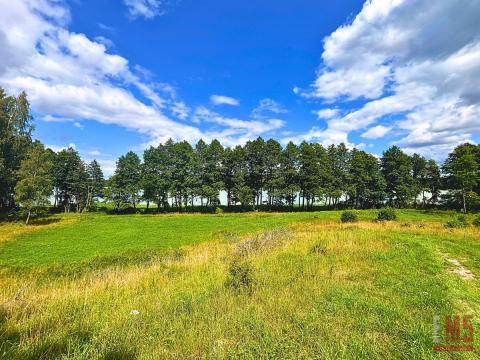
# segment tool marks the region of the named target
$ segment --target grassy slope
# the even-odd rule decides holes
[[[31,358],[61,356],[72,358],[176,358],[180,357],[307,358],[475,358],[479,354],[434,354],[431,350],[432,316],[456,313],[472,313],[478,322],[480,311],[480,232],[475,228],[448,230],[439,221],[448,219],[450,215],[401,212],[399,222],[382,224],[365,221],[375,215],[371,212],[361,212],[362,222],[345,226],[334,221],[340,213],[326,212],[317,214],[231,215],[220,216],[112,217],[96,216],[68,224],[17,236],[4,242],[0,259],[7,269],[0,278],[0,300],[3,304],[0,320],[0,345],[7,358]],[[57,250],[46,253],[58,261],[88,261],[94,254],[121,253],[121,240],[143,237],[155,248],[195,244],[186,248],[183,256],[162,257],[152,261],[91,269],[76,276],[51,276],[47,282],[36,276],[36,269],[53,263],[45,260],[44,255],[37,260],[32,252],[20,253],[26,245],[53,248],[60,244],[68,248],[66,259]],[[249,263],[256,280],[252,292],[235,291],[224,286],[229,266],[234,258]],[[244,234],[279,227],[288,227],[287,236],[274,234],[246,256],[238,255],[239,244],[252,244]],[[457,258],[477,276],[476,280],[466,281],[447,271],[452,267],[444,260],[446,256]],[[12,273],[11,266],[30,266],[32,272]],[[76,242],[89,245],[89,249],[78,256]],[[86,234],[95,237],[95,241],[82,242]],[[145,243],[135,247],[128,241],[133,250],[142,250]],[[124,229],[131,229],[128,237],[122,238]],[[218,240],[197,244],[213,236]],[[129,314],[134,308],[141,312],[136,316]],[[15,251],[22,260],[15,260]],[[480,346],[478,334],[475,346]]]
[[[199,243],[221,236],[225,233],[242,234],[263,230],[285,225],[293,221],[311,218],[315,215],[309,213],[269,214],[256,213],[252,214],[202,215],[139,215],[109,216],[101,214],[73,215],[65,219],[59,218],[61,223],[47,227],[44,231],[24,232],[17,230],[20,234],[15,237],[16,241],[5,241],[0,244],[0,267],[29,267],[65,264],[91,260],[92,258],[107,257],[161,250]],[[65,225],[61,225],[66,219]]]

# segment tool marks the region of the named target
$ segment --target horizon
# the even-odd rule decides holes
[[[378,155],[394,144],[410,154],[415,152],[438,161],[457,145],[466,142],[478,143],[480,130],[480,90],[474,86],[480,81],[480,41],[476,20],[480,15],[479,5],[457,1],[433,4],[411,1],[341,1],[333,4],[304,1],[294,4],[269,1],[259,4],[177,1],[166,3],[162,1],[126,0],[113,4],[107,1],[18,1],[13,4],[0,0],[4,10],[0,16],[0,85],[10,94],[27,91],[36,126],[34,136],[53,150],[74,147],[86,161],[97,159],[106,174],[112,174],[118,157],[131,150],[140,155],[147,146],[163,143],[169,138],[194,144],[201,138],[208,142],[215,138],[226,146],[231,147],[259,137],[276,139],[284,146],[288,142],[317,142],[325,145],[342,143]],[[447,17],[455,10],[456,18]]]

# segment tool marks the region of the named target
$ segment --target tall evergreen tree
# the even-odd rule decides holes
[[[393,146],[384,152],[381,162],[382,173],[386,182],[386,189],[388,200],[390,205],[398,207],[405,207],[408,203],[413,194],[412,189],[413,180],[412,175],[412,167],[411,158],[396,146]]]
[[[222,176],[223,171],[222,168],[222,164],[224,149],[218,140],[215,139],[211,142],[206,150],[205,157],[205,182],[202,189],[202,193],[207,197],[208,205],[214,206],[219,205],[219,193],[224,187]]]
[[[376,157],[361,150],[353,149],[351,152],[349,168],[348,189],[349,203],[356,208],[369,208],[377,206],[383,202],[385,195],[385,181],[381,174],[379,162]]]
[[[69,212],[72,204],[78,205],[75,208],[79,208],[86,190],[86,172],[84,164],[76,150],[72,148],[68,148],[56,154],[52,171],[53,183],[54,183],[56,200],[56,204],[63,206],[65,212]]]
[[[280,170],[280,160],[282,152],[282,148],[280,144],[276,141],[270,138],[265,145],[265,176],[264,187],[267,192],[268,196],[268,205],[270,210],[273,205],[277,205],[280,203],[281,199],[279,190],[282,184],[281,179],[282,181]]]
[[[411,189],[413,197],[414,202],[414,206],[416,209],[419,195],[423,192],[424,186],[424,179],[426,175],[426,171],[427,161],[424,157],[416,153],[411,156],[412,172],[412,189]]]
[[[451,189],[459,191],[461,199],[462,209],[466,214],[467,210],[467,202],[470,197],[475,197],[473,191],[480,181],[480,165],[477,159],[479,158],[478,147],[472,144],[466,143],[455,148],[453,152],[449,154],[447,159],[444,164],[443,169],[447,177],[448,184]]]
[[[135,209],[139,199],[139,194],[141,187],[141,162],[137,154],[131,151],[130,150],[127,154],[120,157],[117,162],[114,178],[115,180],[115,188],[120,190],[119,198],[127,199],[127,202],[132,205],[134,209]]]
[[[246,157],[245,148],[240,146],[236,146],[233,150],[232,156],[234,164],[235,164],[233,172],[233,183],[232,198],[234,203],[240,203],[244,209],[245,208],[250,205],[254,205],[255,203],[254,189],[249,186],[247,180],[249,176],[249,165],[247,162]]]
[[[264,183],[265,167],[265,142],[263,138],[260,137],[255,140],[247,142],[244,148],[245,152],[245,158],[248,170],[247,181],[247,185],[253,192],[253,206],[262,204],[262,195]]]
[[[427,201],[432,205],[437,203],[440,195],[441,185],[442,184],[440,168],[439,167],[435,160],[428,160],[425,170],[425,176],[423,180],[423,190],[430,193],[430,199]],[[424,193],[423,196],[423,200],[424,206],[426,201]]]
[[[105,184],[104,176],[99,163],[95,160],[94,160],[88,164],[86,168],[87,181],[86,182],[87,195],[86,204],[86,209],[91,209],[98,198],[103,196],[103,191]]]
[[[279,192],[282,198],[286,201],[290,208],[293,208],[297,192],[300,190],[299,183],[299,151],[297,146],[293,142],[289,142],[281,154],[280,159],[280,168],[281,182]]]
[[[302,207],[305,207],[305,200],[308,209],[313,204],[315,196],[319,187],[319,181],[320,169],[316,151],[314,145],[306,142],[302,142],[299,147],[299,168],[298,177],[300,190],[300,194],[302,198]]]

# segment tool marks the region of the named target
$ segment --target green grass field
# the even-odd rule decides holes
[[[170,358],[353,358],[357,359],[416,358],[478,358],[480,354],[480,283],[480,229],[471,226],[450,230],[443,225],[455,215],[448,212],[401,211],[395,222],[374,222],[376,211],[358,211],[360,221],[352,224],[340,224],[340,211],[310,213],[264,213],[205,215],[136,215],[112,216],[100,214],[58,215],[41,224],[26,227],[18,223],[0,224],[0,359],[147,359]],[[433,352],[433,317],[451,314],[473,314],[476,333],[473,352]]]

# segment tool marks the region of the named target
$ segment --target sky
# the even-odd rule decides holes
[[[328,145],[342,142],[377,155],[396,144],[409,153],[415,152],[440,161],[459,143],[480,142],[480,0],[421,1],[417,0],[338,0],[334,1],[300,0],[227,1],[207,0],[0,0],[0,85],[12,94],[27,91],[36,125],[34,136],[54,150],[74,146],[86,161],[98,160],[107,175],[114,171],[116,158],[130,150],[141,154],[145,148],[172,139],[186,140],[193,144],[201,138],[208,142],[217,137],[225,146],[233,146],[257,137],[274,138],[283,143],[309,141]]]

